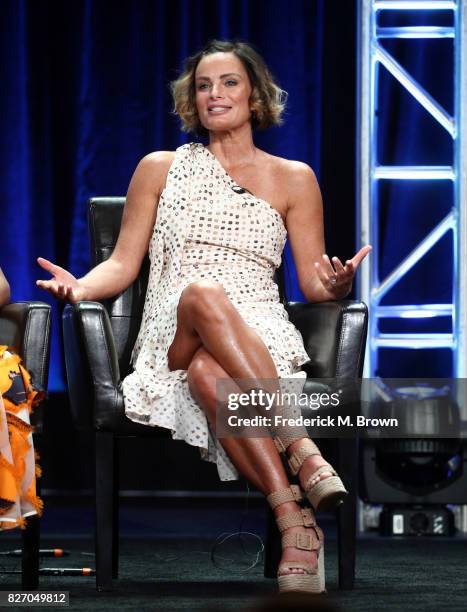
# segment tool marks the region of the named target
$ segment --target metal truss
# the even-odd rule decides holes
[[[358,281],[359,297],[368,304],[370,313],[369,340],[364,376],[374,376],[378,366],[378,353],[381,348],[416,349],[420,348],[431,349],[448,348],[452,350],[453,361],[452,376],[467,378],[467,97],[467,0],[448,1],[412,0],[359,0],[359,64],[357,150],[358,170],[358,242],[362,245],[372,243],[373,253],[363,262]],[[385,70],[431,115],[432,119],[445,129],[453,141],[453,157],[451,166],[380,166],[377,158],[378,142],[377,115],[379,70]],[[381,254],[379,242],[379,196],[378,181],[383,180],[401,181],[402,188],[409,181],[451,181],[454,187],[452,206],[449,212],[403,260],[384,278],[379,278],[378,271]],[[424,88],[379,42],[388,38],[448,38],[453,39],[454,68],[452,82],[454,98],[454,116],[450,115]],[[380,304],[383,298],[448,232],[452,232],[453,251],[452,255],[453,277],[452,302],[440,304],[406,304],[387,306]],[[452,333],[380,333],[379,323],[382,318],[413,318],[452,316]],[[421,25],[405,27],[381,27],[379,16],[385,11],[409,12],[423,20],[421,11],[440,11],[453,11],[453,27],[440,27]]]

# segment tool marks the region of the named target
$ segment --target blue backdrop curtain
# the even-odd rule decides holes
[[[326,220],[331,253],[346,257],[353,255],[354,235],[354,91],[355,9],[353,1],[336,11],[336,5],[322,0],[170,0],[107,1],[70,0],[66,2],[13,0],[1,2],[0,70],[3,93],[0,99],[1,142],[0,171],[2,245],[0,263],[12,285],[12,300],[39,299],[53,303],[49,296],[35,287],[35,279],[47,277],[35,263],[37,256],[45,256],[78,276],[86,273],[90,266],[86,221],[86,199],[98,195],[124,195],[133,171],[141,157],[156,149],[172,150],[190,138],[180,132],[178,120],[172,114],[168,82],[178,75],[184,59],[212,38],[238,38],[254,43],[289,96],[285,125],[257,135],[256,144],[275,154],[308,162],[320,178],[321,162],[326,162],[326,176],[322,182],[327,199]],[[60,305],[54,304],[51,389],[63,388],[60,328]],[[289,298],[302,299],[294,275],[288,288]]]

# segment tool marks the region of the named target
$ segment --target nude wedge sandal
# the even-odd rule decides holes
[[[282,563],[278,570],[278,584],[280,592],[305,592],[313,594],[325,593],[324,540],[323,532],[317,524],[311,508],[302,508],[297,512],[288,512],[277,518],[277,525],[282,534],[282,548],[291,547],[304,550],[317,552],[318,564],[316,568],[310,564],[299,561],[291,561]],[[290,487],[273,492],[266,498],[272,509],[284,503],[293,501],[298,502],[303,500],[299,485],[291,485]],[[288,529],[296,526],[303,526],[310,529],[309,533],[298,532],[289,534],[283,533]],[[299,568],[303,573],[288,574],[284,573]]]
[[[306,483],[304,489],[305,494],[316,512],[321,511],[330,511],[342,504],[345,497],[348,493],[342,481],[335,470],[329,463],[320,467],[311,474]],[[300,470],[305,459],[313,455],[321,455],[321,453],[316,445],[312,440],[304,438],[299,448],[292,454],[288,458],[288,463],[292,474],[296,476]],[[286,452],[286,448],[290,445],[285,446],[281,438],[275,436],[274,441],[279,452]],[[321,479],[320,475],[324,473],[330,473],[328,477]]]

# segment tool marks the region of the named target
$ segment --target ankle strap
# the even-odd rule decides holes
[[[267,496],[267,500],[272,509],[276,508],[279,505],[289,502],[300,502],[303,498],[299,485],[290,485],[292,486],[273,492]]]
[[[312,513],[310,508],[303,508],[298,512],[289,512],[280,517],[277,518],[277,523],[278,527],[281,532],[292,527],[299,526],[312,527],[316,526],[316,521],[314,516]]]
[[[305,459],[310,456],[315,455],[321,455],[321,452],[313,441],[308,439],[289,457],[288,461],[292,474],[295,475],[298,473]]]
[[[279,453],[285,453],[287,448],[294,442],[304,439],[304,434],[299,435],[290,433],[286,430],[282,430],[280,435],[276,435],[273,439],[275,445]]]
[[[315,551],[320,549],[323,541],[322,530],[316,525],[313,530],[306,533],[300,533],[284,534],[281,540],[282,548],[291,547],[309,551]]]

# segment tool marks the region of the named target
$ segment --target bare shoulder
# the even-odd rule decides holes
[[[175,151],[156,151],[148,154],[142,158],[138,165],[142,171],[158,175],[164,175],[166,176],[173,161],[175,155]]]
[[[301,161],[285,159],[286,158],[280,158],[282,163],[283,178],[292,189],[307,187],[309,188],[317,185],[317,178],[312,168],[307,164]]]
[[[132,184],[144,185],[152,191],[160,193],[164,188],[169,170],[175,155],[175,151],[156,151],[148,154],[141,159],[137,166],[132,179]]]
[[[286,196],[289,206],[298,200],[308,199],[312,196],[320,196],[320,191],[316,176],[312,168],[307,164],[303,162],[284,158],[267,154],[274,175]]]
[[[307,183],[312,184],[317,183],[316,175],[310,166],[304,162],[288,159],[263,152],[265,162],[269,163],[271,170],[286,184],[292,186],[296,185],[297,181],[302,185]]]
[[[161,165],[170,166],[173,160],[175,155],[175,151],[155,151],[148,154],[142,158],[141,162],[150,165]]]

